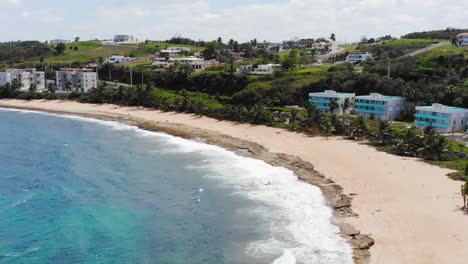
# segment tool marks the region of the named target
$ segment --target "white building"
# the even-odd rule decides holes
[[[264,50],[270,53],[271,52],[280,52],[284,51],[284,47],[282,43],[276,43],[264,42],[262,43],[258,43],[256,46],[257,50],[258,49]]]
[[[42,71],[38,71],[33,68],[29,68],[25,69],[7,69],[6,72],[0,72],[0,86],[6,85],[7,83],[12,84],[17,80],[20,85],[19,91],[27,91],[34,85],[37,91],[42,91],[46,89],[45,80],[45,73]]]
[[[355,63],[357,63],[365,61],[369,59],[372,59],[372,54],[368,53],[356,53],[354,54],[349,54],[346,58],[346,62]]]
[[[135,40],[134,36],[130,35],[115,35],[113,39],[113,40],[115,43],[128,42],[134,42]]]
[[[158,68],[166,68],[175,63],[175,61],[173,58],[167,57],[153,57],[152,59],[151,57],[152,65]]]
[[[170,48],[160,50],[160,52],[159,53],[161,57],[171,57],[180,55],[185,54],[189,54],[191,50],[189,49],[191,48],[183,47],[168,47]]]
[[[310,93],[309,96],[309,102],[316,105],[319,110],[326,112],[330,112],[330,106],[331,102],[336,102],[337,106],[333,113],[338,115],[349,114],[353,108],[354,103],[355,99],[355,93],[341,93],[331,90],[325,90],[324,92]]]
[[[64,91],[68,91],[87,92],[93,88],[97,88],[97,73],[90,69],[84,68],[82,69],[78,68],[62,68],[56,72],[56,85],[58,90]]]
[[[468,33],[462,33],[457,35],[458,44],[461,46],[468,46]]]
[[[120,55],[115,55],[106,59],[106,62],[109,63],[114,64],[118,63],[122,63],[126,62],[133,61],[136,59],[132,57],[118,56]]]
[[[214,60],[205,60],[201,58],[191,57],[187,57],[189,58],[174,58],[176,59],[173,59],[181,65],[189,66],[191,68],[196,71],[199,71],[216,64],[216,61]]]
[[[54,40],[50,40],[49,43],[50,44],[54,45],[62,43],[66,43],[70,42],[70,41],[63,39],[52,39]]]
[[[263,65],[257,65],[255,68],[254,65],[242,65],[237,71],[238,74],[244,74],[261,75],[265,75],[272,74],[277,70],[281,68],[281,64],[267,64]]]
[[[430,106],[422,106],[416,107],[415,121],[417,128],[423,128],[427,126],[431,126],[441,133],[447,133],[466,130],[467,126],[468,116],[468,109],[455,107],[446,106],[441,104],[433,104]]]
[[[357,96],[355,99],[355,112],[359,115],[367,119],[376,120],[388,121],[393,120],[400,115],[401,112],[405,109],[405,105],[406,101],[405,98],[396,96],[385,96],[381,94],[375,93],[371,93],[370,95],[362,96]]]

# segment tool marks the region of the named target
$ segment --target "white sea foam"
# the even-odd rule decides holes
[[[197,142],[161,133],[156,133],[143,130],[136,127],[115,122],[72,116],[66,116],[80,121],[101,123],[117,130],[133,130],[138,136],[153,137],[162,143],[163,149],[158,149],[158,152],[167,153],[197,153],[198,157],[203,157],[203,161],[198,164],[191,166],[191,169],[207,172],[206,176],[231,189],[235,190],[232,195],[239,195],[258,202],[263,205],[243,213],[262,219],[267,225],[270,235],[266,240],[252,242],[246,249],[247,254],[254,256],[277,256],[273,263],[278,264],[306,263],[311,264],[320,263],[335,264],[344,264],[353,263],[351,248],[339,234],[338,228],[331,223],[332,213],[331,209],[326,206],[324,197],[319,188],[298,180],[297,176],[291,171],[281,167],[274,167],[262,161],[237,155],[220,147]],[[55,116],[63,117],[63,115],[51,114]]]

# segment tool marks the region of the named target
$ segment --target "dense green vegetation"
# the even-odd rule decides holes
[[[468,29],[464,29],[446,28],[448,29],[440,30],[426,31],[420,32],[416,32],[404,35],[402,38],[407,39],[441,39],[448,40],[457,35],[464,32],[468,32]]]
[[[56,50],[43,43],[36,41],[20,41],[16,42],[10,42],[0,43],[0,62],[7,62],[5,61],[13,62],[24,61],[22,60],[38,59],[39,57],[52,56],[58,54]]]

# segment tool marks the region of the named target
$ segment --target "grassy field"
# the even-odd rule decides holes
[[[137,47],[127,46],[102,46],[99,40],[93,40],[92,41],[88,41],[69,43],[66,44],[66,49],[64,54],[60,56],[55,56],[46,58],[45,61],[49,63],[61,63],[84,62],[88,62],[97,60],[100,57],[106,58],[113,55],[120,55],[129,56],[131,53],[136,51]],[[73,49],[77,46],[77,50]]]
[[[205,49],[202,47],[197,47],[192,45],[174,44],[169,43],[165,42],[151,42],[147,43],[141,43],[137,48],[136,53],[137,57],[142,57],[146,56],[150,54],[154,54],[159,49],[165,49],[169,47],[186,47],[191,49],[191,52],[197,53],[202,51]]]
[[[447,40],[433,39],[395,39],[397,40],[386,41],[384,45],[393,46],[393,47],[398,46],[416,47],[420,48],[419,47],[423,48],[429,46],[429,45],[445,41]]]
[[[436,59],[441,56],[445,56],[457,54],[464,54],[464,58],[468,58],[468,47],[456,47],[451,45],[447,45],[432,50],[419,56],[421,62],[427,62]]]

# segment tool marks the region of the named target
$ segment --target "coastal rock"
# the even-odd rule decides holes
[[[360,235],[360,231],[356,229],[351,225],[347,224],[342,224],[340,228],[342,233],[347,236],[353,237],[353,238],[357,236],[358,235]]]
[[[354,249],[363,250],[367,250],[371,248],[375,243],[374,239],[369,236],[369,235],[360,234],[355,236],[354,237],[352,240],[353,247]]]

